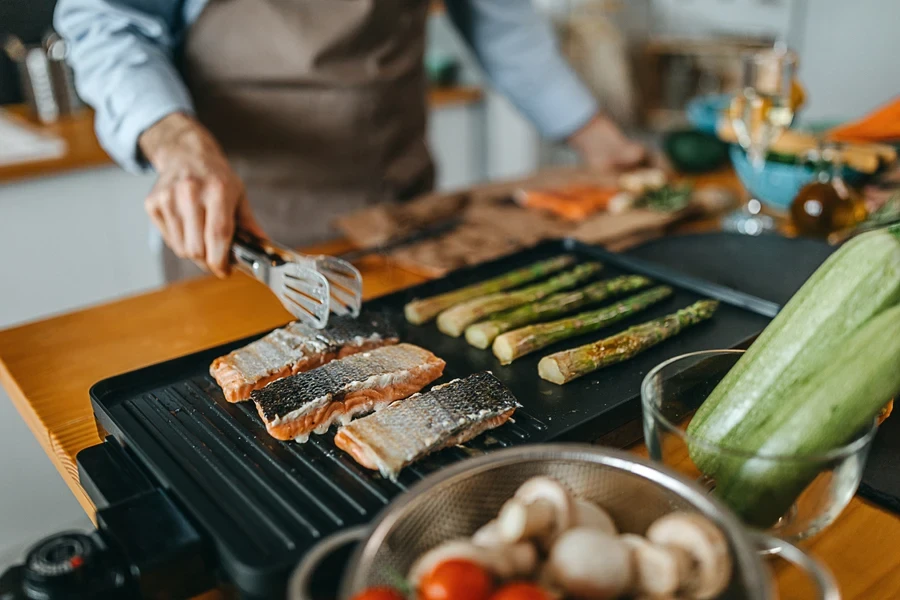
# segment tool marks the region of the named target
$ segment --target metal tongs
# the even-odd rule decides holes
[[[270,240],[260,238],[240,230],[235,236],[231,252],[237,269],[267,285],[289,312],[299,320],[319,329],[326,327],[330,311],[340,315],[359,316],[362,300],[362,279],[358,270],[349,263],[340,259],[323,255],[304,255],[284,247]]]

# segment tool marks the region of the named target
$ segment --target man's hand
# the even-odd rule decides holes
[[[251,211],[242,183],[230,166],[220,147],[209,132],[200,124],[184,114],[176,113],[166,117],[145,131],[138,140],[141,150],[159,174],[159,179],[145,202],[145,209],[168,245],[177,256],[189,259],[220,277],[226,276],[230,270],[230,249],[236,226],[259,236],[263,234]]]
[[[630,169],[639,166],[647,160],[647,151],[642,145],[629,139],[611,120],[599,114],[571,136],[568,141],[570,146],[578,152],[588,167],[602,171],[614,171]]]

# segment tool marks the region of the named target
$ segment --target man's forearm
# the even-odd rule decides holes
[[[172,113],[156,122],[145,130],[138,139],[138,144],[144,156],[157,171],[164,170],[168,161],[169,151],[177,145],[181,145],[196,133],[198,127],[202,127],[197,121],[183,113]]]
[[[186,151],[199,153],[209,150],[212,145],[218,150],[218,146],[208,131],[192,117],[183,113],[177,112],[169,115],[158,121],[143,132],[138,139],[139,148],[143,155],[158,172],[169,170],[173,167],[172,163],[176,156]]]

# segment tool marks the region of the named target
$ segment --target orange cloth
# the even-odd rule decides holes
[[[882,106],[860,119],[831,129],[827,134],[830,139],[843,142],[879,142],[900,140],[900,95],[890,102]]]

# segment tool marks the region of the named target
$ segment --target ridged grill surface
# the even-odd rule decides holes
[[[306,444],[276,441],[267,434],[252,403],[226,404],[216,383],[208,376],[198,376],[127,399],[113,407],[113,416],[129,433],[130,439],[139,441],[139,452],[146,455],[151,469],[197,517],[213,531],[220,550],[245,563],[256,565],[276,563],[290,569],[317,540],[346,527],[370,521],[391,499],[436,469],[493,448],[504,448],[539,437],[545,426],[520,410],[514,421],[467,444],[467,448],[451,448],[428,457],[405,469],[394,483],[363,467],[333,445],[334,430],[324,435],[313,435]]]

